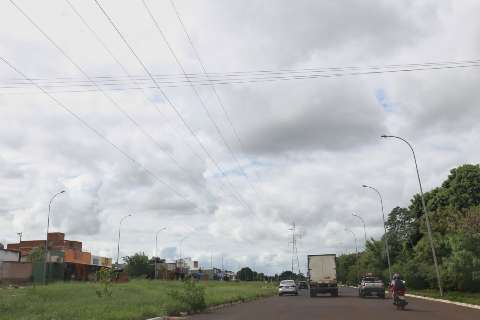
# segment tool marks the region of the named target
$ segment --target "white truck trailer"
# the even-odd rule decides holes
[[[324,254],[322,255],[308,255],[308,269],[309,289],[310,297],[314,297],[320,293],[328,293],[332,296],[338,296],[338,291],[336,269],[336,254]]]

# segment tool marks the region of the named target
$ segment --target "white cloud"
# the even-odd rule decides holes
[[[3,86],[19,76],[0,63],[0,227],[0,240],[16,241],[16,232],[23,231],[25,240],[44,237],[49,198],[62,188],[68,192],[54,201],[52,230],[67,232],[67,238],[83,241],[88,250],[115,257],[118,222],[123,215],[134,213],[122,226],[121,256],[140,251],[152,254],[156,229],[168,227],[159,238],[159,251],[170,260],[180,254],[180,240],[187,234],[182,246],[182,254],[194,256],[207,266],[222,263],[231,270],[248,264],[263,272],[274,273],[290,267],[290,225],[294,220],[302,237],[299,242],[303,270],[306,253],[354,251],[353,239],[343,228],[350,227],[361,241],[364,229],[350,213],[355,212],[366,218],[368,236],[379,238],[383,231],[377,195],[360,187],[363,183],[375,186],[383,193],[387,213],[393,206],[407,205],[412,194],[418,191],[411,156],[406,145],[378,138],[383,133],[399,134],[411,140],[416,149],[425,190],[439,185],[452,167],[468,162],[478,163],[479,113],[478,70],[474,68],[453,70],[217,86],[219,92],[244,144],[241,148],[208,86],[199,91],[250,179],[245,180],[189,86],[165,90],[208,150],[230,178],[228,183],[156,90],[107,91],[158,144],[153,143],[98,92],[59,94],[55,96],[158,177],[194,203],[185,202],[160,181],[149,176],[88,130],[45,96],[32,89],[14,90]],[[360,66],[478,58],[478,3],[474,1],[356,1],[347,6],[338,2],[296,1],[259,1],[223,2],[206,0],[176,3],[207,66],[211,72],[332,66]],[[125,76],[64,1],[24,1],[17,2],[90,76]],[[7,2],[0,5],[0,54],[30,76],[39,78],[72,77],[81,79],[80,73]],[[154,74],[180,73],[140,3],[105,1],[101,2]],[[132,74],[145,77],[140,66],[117,37],[93,2],[71,1]],[[188,72],[197,73],[201,71],[168,2],[150,2],[155,15]],[[386,111],[377,98],[380,89],[390,106]],[[236,199],[241,195],[251,210]]]

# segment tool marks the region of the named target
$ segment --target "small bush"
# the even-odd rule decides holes
[[[97,280],[101,285],[101,289],[96,289],[96,293],[99,298],[104,297],[111,297],[113,292],[112,291],[112,282],[114,277],[114,273],[113,269],[103,268],[97,272]]]
[[[199,312],[205,310],[207,306],[205,299],[205,289],[194,281],[190,280],[185,281],[181,290],[180,291],[176,290],[171,292],[171,296],[183,305],[184,305],[186,309],[185,311],[192,312]]]

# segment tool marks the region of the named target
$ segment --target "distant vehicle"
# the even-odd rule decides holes
[[[294,280],[284,280],[280,282],[280,283],[278,291],[279,296],[281,296],[285,294],[291,294],[298,295],[298,290]]]
[[[297,286],[299,290],[300,289],[308,289],[308,286],[306,281],[299,281]]]
[[[323,255],[308,255],[308,275],[309,283],[310,297],[314,297],[321,293],[328,293],[335,297],[338,296],[338,291],[336,271],[336,254],[325,254]]]
[[[384,284],[382,280],[372,275],[368,275],[364,277],[363,277],[359,286],[359,297],[363,297],[375,295],[376,296],[383,299],[385,298],[385,288]]]

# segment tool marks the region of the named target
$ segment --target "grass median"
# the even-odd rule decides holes
[[[472,293],[453,291],[444,292],[443,297],[440,297],[438,290],[427,289],[429,290],[409,290],[408,293],[415,295],[441,299],[452,301],[465,303],[477,305],[480,305],[480,293]]]
[[[174,314],[185,311],[186,306],[171,293],[183,290],[183,283],[178,281],[161,281],[133,280],[127,283],[112,285],[112,295],[99,297],[96,292],[101,289],[101,285],[94,283],[55,283],[45,287],[41,286],[12,289],[0,289],[0,319],[33,320],[49,320],[76,319],[80,320],[103,319],[107,320],[114,319],[137,319],[141,320],[151,317]],[[270,296],[276,293],[276,286],[259,282],[227,282],[210,281],[197,284],[205,289],[205,302],[208,307],[232,302],[253,300],[262,297]]]

